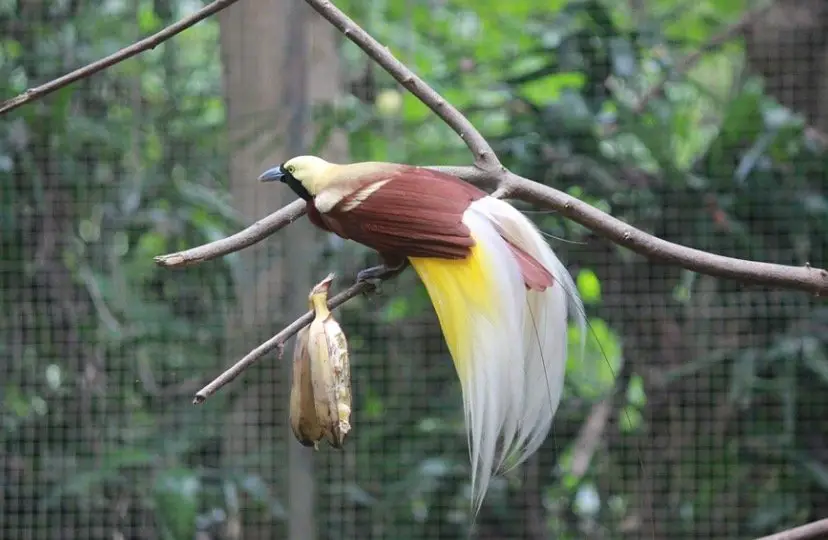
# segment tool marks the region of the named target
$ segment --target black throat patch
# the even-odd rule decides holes
[[[312,197],[308,191],[304,187],[293,175],[286,171],[284,171],[283,181],[301,198],[306,201],[311,201]]]

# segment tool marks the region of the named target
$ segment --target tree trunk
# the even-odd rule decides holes
[[[339,85],[338,60],[333,30],[300,0],[265,0],[235,4],[220,15],[221,41],[231,154],[231,191],[237,208],[248,222],[258,219],[295,199],[295,195],[283,185],[262,185],[255,180],[263,170],[304,152],[311,141],[310,107],[316,102],[329,101],[336,97]],[[297,443],[287,427],[289,392],[291,347],[279,364],[273,354],[235,385],[243,385],[242,396],[234,405],[225,433],[225,458],[238,462],[242,457],[261,452],[260,472],[286,507],[288,515],[287,535],[265,522],[254,523],[243,518],[239,538],[282,538],[314,540],[315,536],[312,452]],[[238,285],[239,310],[232,326],[234,333],[228,342],[230,358],[238,357],[272,335],[307,309],[307,294],[316,279],[323,276],[313,269],[321,236],[304,219],[270,239],[242,253],[240,263],[244,270]],[[342,139],[333,139],[323,154],[331,160],[344,159]]]

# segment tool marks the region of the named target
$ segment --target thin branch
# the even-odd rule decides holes
[[[483,170],[492,171],[503,168],[495,153],[486,139],[462,113],[419,77],[404,64],[395,58],[388,48],[381,44],[328,0],[305,0],[308,4],[340,31],[351,41],[361,48],[366,54],[429,108],[460,136],[474,156],[474,165]]]
[[[482,185],[500,185],[494,196],[507,197],[529,203],[539,208],[552,209],[596,233],[649,259],[671,263],[696,272],[751,284],[805,291],[818,296],[828,296],[828,271],[807,265],[800,267],[753,261],[728,257],[684,246],[661,239],[638,229],[578,199],[551,187],[540,184],[510,172],[488,172],[474,166],[464,167],[428,167],[432,169],[452,174],[471,183]],[[168,267],[181,267],[201,262],[240,250],[272,234],[292,222],[304,213],[304,201],[297,200],[246,229],[227,238],[181,252],[155,257],[156,264]]]
[[[828,296],[828,271],[806,265],[799,267],[732,258],[684,246],[661,239],[638,229],[578,199],[552,188],[532,181],[509,172],[504,195],[545,208],[555,209],[561,214],[619,245],[625,246],[631,250],[650,259],[671,263],[696,272],[722,278],[738,280],[744,283],[805,291],[818,296]],[[469,176],[478,175],[473,168],[468,168]]]
[[[312,322],[314,315],[312,311],[308,311],[277,334],[257,347],[240,360],[223,372],[215,379],[195,394],[193,404],[202,404],[210,396],[218,390],[232,381],[244,371],[257,361],[272,351],[283,347],[286,341]],[[373,292],[376,288],[376,284],[366,281],[355,283],[339,294],[328,300],[327,306],[332,310],[340,306],[351,299],[365,293]]]
[[[828,538],[828,519],[817,521],[798,527],[790,529],[771,535],[755,539],[758,540],[816,540],[822,538]]]
[[[170,268],[180,268],[204,262],[238,251],[262,240],[295,221],[305,214],[306,204],[304,200],[298,199],[237,233],[223,239],[183,251],[157,256],[153,260],[160,266]]]
[[[765,5],[749,11],[743,15],[740,19],[706,41],[703,45],[693,52],[685,56],[679,60],[669,74],[664,76],[647,91],[642,96],[633,108],[634,113],[640,113],[644,111],[649,101],[657,95],[661,95],[668,81],[677,75],[684,75],[696,65],[702,59],[705,54],[718,48],[735,38],[744,30],[764,15],[773,6],[774,0]]]
[[[497,195],[527,202],[539,208],[553,209],[571,220],[612,241],[650,259],[671,263],[700,273],[723,278],[738,280],[744,283],[805,291],[818,296],[828,296],[828,271],[807,265],[800,267],[753,261],[727,257],[687,247],[658,238],[632,226],[574,197],[548,186],[543,185],[507,171],[501,178]],[[493,174],[472,167],[432,167],[437,170],[449,170],[458,177],[473,183],[484,183],[493,181]]]
[[[0,104],[0,115],[4,114],[25,104],[43,97],[53,92],[123,61],[142,52],[153,48],[193,25],[233,4],[239,0],[216,0],[198,11],[163,29],[157,33],[118,51],[110,55],[42,85],[27,90],[23,93]]]
[[[575,481],[580,481],[589,470],[589,466],[603,436],[611,415],[615,395],[610,395],[594,405],[582,426],[572,446],[573,450],[570,473]]]

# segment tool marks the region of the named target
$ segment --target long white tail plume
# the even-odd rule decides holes
[[[411,257],[410,261],[428,290],[461,382],[471,464],[473,506],[475,513],[479,510],[493,474],[509,459],[513,466],[522,462],[539,447],[548,433],[561,396],[566,360],[568,306],[572,308],[584,324],[583,311],[571,278],[531,221],[508,203],[488,197],[475,201],[464,213],[463,220],[477,242],[469,258],[460,260]],[[509,243],[520,248],[546,267],[555,278],[555,283],[542,292],[527,290],[521,269]]]
[[[517,412],[523,408],[523,393],[514,389],[523,387],[525,374],[510,361],[521,348],[522,316],[524,310],[522,296],[525,289],[522,276],[510,250],[491,221],[479,213],[467,212],[464,218],[481,250],[479,254],[488,282],[487,290],[475,290],[472,294],[489,297],[493,309],[484,311],[469,309],[466,314],[470,319],[472,334],[468,340],[469,349],[459,356],[466,367],[465,373],[459,373],[462,387],[471,458],[473,506],[476,512],[481,506],[496,464],[503,457],[498,455],[498,438],[501,433],[515,435],[518,429],[519,419]]]
[[[473,364],[475,371],[488,362],[496,362],[499,367],[486,369],[498,374],[499,378],[479,381],[490,387],[490,392],[499,394],[497,424],[502,426],[500,431],[477,434],[472,424],[472,440],[480,443],[479,483],[473,482],[475,494],[482,501],[492,471],[502,468],[507,459],[516,467],[537,450],[548,435],[561,398],[567,357],[567,315],[573,316],[583,331],[586,322],[583,307],[572,278],[533,223],[518,210],[506,202],[486,196],[472,204],[465,216],[485,218],[502,238],[487,240],[503,246],[496,259],[499,266],[509,267],[510,279],[518,266],[502,239],[506,239],[542,263],[554,276],[555,284],[542,292],[525,289],[521,278],[518,288],[512,283],[508,291],[520,300],[514,309],[502,314],[520,322],[519,334],[510,334],[504,357],[493,357],[484,350],[502,351],[503,347],[491,348],[491,338],[482,337],[474,353]],[[500,447],[497,458],[491,462],[486,458],[493,457],[499,441]],[[465,220],[470,226],[472,219]]]

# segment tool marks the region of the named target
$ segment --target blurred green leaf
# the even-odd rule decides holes
[[[613,389],[621,364],[621,346],[618,338],[605,321],[597,318],[591,318],[588,326],[584,354],[581,358],[581,347],[582,337],[579,329],[571,325],[569,331],[569,358],[567,364],[567,382],[572,384],[577,390],[579,396],[590,399],[597,399],[605,396]]]
[[[531,101],[540,102],[553,102],[563,98],[563,92],[568,89],[573,90],[578,90],[584,85],[584,76],[580,73],[556,73],[556,74],[526,83],[521,86],[520,92],[522,96]]]
[[[393,323],[404,319],[409,313],[408,301],[405,297],[399,296],[398,297],[392,298],[385,306],[383,313],[383,318],[389,323]]]
[[[195,526],[199,503],[199,495],[202,488],[200,479],[194,472],[187,469],[169,469],[162,472],[157,476],[153,489],[154,498],[161,518],[166,528],[172,532],[175,538],[191,538],[195,533]]]
[[[601,299],[601,287],[600,282],[596,274],[591,269],[581,269],[578,274],[576,280],[577,287],[583,301],[588,304],[599,303]]]
[[[162,23],[161,19],[157,16],[151,3],[147,2],[140,3],[138,10],[138,26],[142,34],[147,34],[156,32],[161,27]]]
[[[631,406],[624,407],[619,415],[619,428],[622,433],[629,433],[637,430],[643,425],[643,418],[639,410]]]
[[[637,375],[633,375],[630,379],[629,385],[627,391],[627,399],[630,405],[633,405],[639,407],[645,407],[647,400],[642,378]]]

